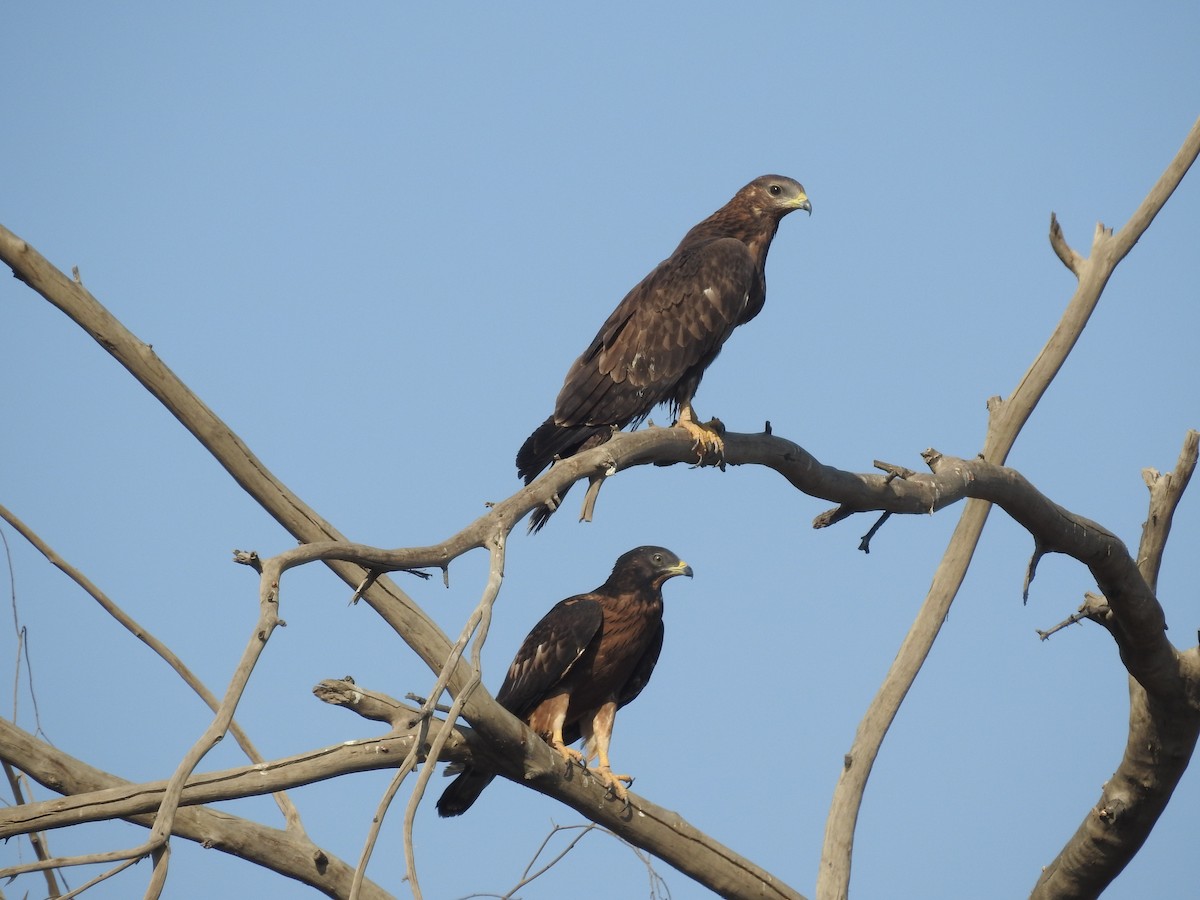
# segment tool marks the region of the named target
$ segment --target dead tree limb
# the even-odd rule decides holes
[[[67,278],[18,237],[0,227],[0,256],[21,278],[79,324],[182,422],[253,498],[303,544],[274,558],[280,574],[292,566],[322,560],[354,589],[367,584],[362,596],[435,673],[473,727],[497,772],[557,798],[662,859],[723,896],[799,896],[772,877],[641,798],[631,797],[636,815],[627,818],[585,779],[565,780],[551,751],[477,686],[478,671],[394,581],[373,573],[436,566],[445,570],[456,556],[509,533],[517,520],[582,477],[605,476],[636,464],[694,462],[689,439],[666,428],[614,437],[608,444],[562,463],[447,541],[430,547],[388,550],[351,544],[278,481],[245,446],[151,351],[112,317],[78,281]],[[926,601],[882,688],[864,719],[835,794],[818,881],[819,897],[844,897],[848,891],[850,850],[861,796],[879,745],[942,623],[964,575],[992,502],[1001,502],[1018,520],[1025,503],[1040,508],[1035,491],[1002,465],[1018,433],[1079,336],[1113,270],[1145,230],[1200,151],[1199,122],[1180,153],[1128,224],[1115,235],[1099,226],[1087,260],[1070,251],[1060,230],[1052,238],[1056,252],[1079,277],[1079,286],[1054,334],[1007,401],[992,403],[990,425],[981,461],[930,458],[935,474],[901,479],[850,473],[824,466],[796,445],[769,435],[726,435],[726,463],[769,465],[802,491],[837,502],[847,511],[931,512],[965,497],[970,499]],[[1141,575],[1118,560],[1115,569],[1089,556],[1085,560],[1122,624],[1123,636],[1114,635],[1133,676],[1150,694],[1189,674],[1161,634],[1155,636],[1154,607],[1161,611]],[[1048,523],[1038,519],[1039,538],[1051,552],[1073,552]],[[1105,543],[1111,535],[1091,523],[1083,527],[1090,540]]]
[[[74,582],[123,627],[160,657],[203,701],[216,714],[221,702],[175,653],[140,623],[127,613],[103,591],[81,572],[64,559],[25,523],[0,503],[0,518],[11,526],[52,564]],[[286,820],[288,829],[303,832],[303,825],[298,811],[287,795],[280,793],[274,798]],[[238,724],[232,720],[228,729],[251,762],[262,762],[263,758]]]
[[[972,501],[965,507],[922,606],[880,688],[861,721],[831,803],[816,888],[816,900],[844,900],[848,897],[855,826],[866,784],[884,738],[942,626],[971,561],[989,511],[988,505]],[[1078,278],[1078,285],[1053,333],[1008,399],[989,401],[989,425],[982,454],[989,461],[1003,465],[1022,428],[1077,342],[1112,273],[1152,222],[1200,153],[1200,120],[1196,121],[1174,158],[1125,226],[1116,234],[1098,224],[1088,259],[1083,259],[1068,247],[1056,219],[1052,218],[1050,240],[1055,252]]]
[[[1110,614],[1092,619],[1110,631],[1130,672],[1129,734],[1122,760],[1097,801],[1059,855],[1043,871],[1031,896],[1037,900],[1094,897],[1103,891],[1136,854],[1161,815],[1195,751],[1200,734],[1200,651],[1195,647],[1180,653],[1158,641],[1156,612],[1143,599],[1127,610],[1123,594],[1115,603],[1106,595]],[[1147,476],[1151,507],[1140,540],[1137,567],[1148,592],[1154,591],[1173,515],[1197,464],[1200,432],[1190,431],[1173,472],[1161,475]],[[1147,673],[1143,681],[1135,672]]]
[[[536,483],[457,534],[452,550],[439,544],[410,551],[385,551],[354,545],[283,485],[227,426],[154,353],[123,326],[82,285],[64,275],[22,239],[0,225],[0,258],[26,283],[72,319],[119,362],[181,422],[247,492],[301,544],[320,542],[312,558],[321,560],[355,591],[372,571],[430,567],[447,568],[450,561],[470,549],[483,546],[498,528],[506,535],[520,518],[510,518],[517,508],[522,516],[551,496],[574,466],[556,467]],[[445,689],[462,702],[462,714],[487,744],[493,769],[556,798],[661,859],[719,895],[795,899],[801,895],[759,867],[686,823],[679,815],[632,796],[637,814],[630,816],[621,803],[604,802],[604,792],[589,779],[563,779],[558,756],[479,687],[466,691],[479,677],[470,664],[460,659],[450,667]],[[364,590],[363,598],[434,672],[452,659],[453,643],[391,578],[379,577]],[[693,462],[689,439],[685,439],[686,453],[680,455],[670,429],[662,429],[667,461]],[[416,566],[395,566],[390,563],[399,557],[433,560]],[[627,435],[640,448],[650,432]],[[302,545],[300,556],[289,565],[309,561]],[[652,462],[653,451],[642,462]]]
[[[0,755],[43,785],[68,797],[0,810],[0,836],[6,837],[36,829],[52,829],[82,822],[121,818],[150,828],[167,782],[158,782],[156,790],[145,791],[146,785],[135,785],[93,767],[37,739],[8,722],[0,721]],[[176,835],[231,854],[311,886],[332,898],[347,898],[354,868],[316,845],[304,834],[280,830],[195,805],[177,810],[172,826]],[[243,797],[285,789],[317,780],[322,771],[380,768],[383,760],[398,760],[403,754],[378,752],[382,742],[363,741],[302,755],[288,760],[197,777],[183,795],[185,803],[200,803],[228,797],[230,786],[242,785]],[[388,900],[390,895],[369,881],[362,894],[364,900]]]

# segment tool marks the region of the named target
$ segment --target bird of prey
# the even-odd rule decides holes
[[[636,698],[647,684],[661,650],[664,635],[662,585],[672,576],[692,576],[692,569],[667,548],[644,545],[619,556],[607,581],[594,591],[570,597],[556,604],[530,631],[509,668],[496,700],[550,744],[568,764],[599,759],[595,774],[622,800],[631,776],[612,774],[609,749],[616,711]],[[460,815],[470,807],[495,776],[494,772],[468,767],[445,789],[436,806],[442,817]],[[581,737],[585,740],[583,753],[568,746]]]
[[[615,430],[641,423],[657,405],[666,403],[702,452],[722,452],[723,444],[714,423],[699,424],[691,402],[702,377],[734,329],[756,317],[765,301],[765,260],[782,217],[799,208],[811,213],[811,204],[802,185],[791,178],[767,174],[745,185],[726,205],[689,230],[676,250],[626,295],[567,373],[552,415],[524,442],[516,457],[518,474],[528,485],[556,459],[563,459],[607,441]],[[535,511],[534,530],[549,516]]]

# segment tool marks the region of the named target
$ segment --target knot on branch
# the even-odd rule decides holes
[[[233,561],[237,564],[249,566],[258,574],[262,575],[262,565],[261,560],[256,551],[244,551],[235,548],[233,551]]]
[[[1114,825],[1125,809],[1126,805],[1125,801],[1120,798],[1114,797],[1094,808],[1096,816],[1103,824],[1110,825]]]

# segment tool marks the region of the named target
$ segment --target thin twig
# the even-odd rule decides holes
[[[127,631],[143,643],[170,667],[197,696],[216,714],[220,706],[218,699],[178,656],[164,643],[111,599],[86,576],[63,558],[35,532],[4,506],[0,504],[0,518],[7,522],[52,565],[61,571]],[[262,763],[264,759],[243,729],[235,722],[230,722],[229,732],[251,762]],[[284,816],[288,828],[302,834],[304,830],[298,810],[286,794],[277,794],[274,798]],[[258,568],[257,554],[247,554],[245,560],[239,560]]]
[[[428,698],[411,692],[405,694],[405,698],[410,700],[424,707],[428,702]],[[444,714],[449,713],[451,707],[444,704],[433,704],[431,708],[436,711]]]
[[[472,665],[476,676],[474,681],[458,694],[447,711],[447,721],[452,724],[458,719],[464,705],[478,683],[481,671],[480,653],[490,625],[491,610],[498,596],[503,577],[505,554],[505,535],[499,531],[491,543],[489,577],[480,601],[469,617],[455,646],[438,673],[437,681],[427,697],[422,699],[422,706],[415,723],[423,729],[410,754],[389,786],[379,804],[355,873],[355,886],[352,890],[351,900],[355,898],[358,884],[364,876],[386,813],[402,782],[418,759],[416,751],[425,744],[425,732],[430,715],[439,708],[435,701],[443,693],[462,652],[473,636]],[[406,807],[404,826],[404,844],[406,864],[406,877],[415,900],[422,897],[416,870],[415,848],[412,834],[417,809],[442,750],[451,733],[451,728],[441,729],[430,744],[426,759]]]
[[[471,662],[473,671],[481,678],[482,668],[481,653],[489,632],[493,609],[503,582],[506,556],[506,534],[499,530],[490,542],[489,551],[490,556],[488,579],[478,605],[479,623],[472,645]],[[416,863],[413,831],[417,810],[432,776],[441,748],[449,733],[447,728],[445,735],[434,741],[430,749],[430,754],[420,772],[406,808],[404,827],[404,840],[408,872],[415,891],[416,879]],[[440,696],[442,685],[450,678],[447,666],[440,675],[431,697]],[[456,721],[460,711],[452,706],[450,722]],[[433,711],[431,702],[427,713]],[[455,698],[456,705],[460,698]]]
[[[20,781],[20,775],[6,759],[2,767],[14,799],[14,803],[19,807],[24,806],[26,802]],[[39,831],[31,831],[25,835],[32,847],[36,857],[40,860],[50,859],[50,855],[44,834]],[[55,872],[51,869],[45,869],[44,873],[49,897],[57,898],[61,895]]]
[[[524,870],[519,881],[503,894],[489,893],[473,893],[465,896],[460,900],[472,900],[476,898],[494,898],[498,900],[514,900],[517,892],[551,870],[570,854],[583,838],[593,832],[609,836],[630,850],[647,868],[650,881],[650,900],[656,900],[661,896],[670,899],[670,891],[665,881],[654,868],[652,857],[608,829],[593,822],[575,825],[553,825],[551,830],[542,841]],[[568,831],[579,831],[562,850],[535,872],[530,872],[556,835]]]
[[[391,780],[379,802],[361,854],[359,863],[356,868],[348,900],[358,900],[365,876],[366,867],[374,851],[386,812],[415,761],[419,744],[415,742],[413,747]],[[420,896],[419,886],[413,885],[413,893],[419,900]]]
[[[63,857],[54,857],[0,869],[0,878],[12,878],[18,875],[50,869],[117,862],[128,860],[136,862],[149,854],[154,847],[148,842],[125,850],[117,850]]]
[[[225,695],[209,726],[183,757],[168,783],[148,841],[155,854],[155,865],[145,895],[146,900],[157,900],[164,886],[170,857],[167,843],[184,786],[197,765],[228,730],[238,703],[243,695],[250,677],[272,633],[280,621],[278,617],[279,586],[277,574],[268,560],[260,577],[260,604],[259,615],[246,648],[231,679]]]
[[[858,549],[868,555],[870,551],[870,541],[879,530],[891,516],[892,512],[884,511],[867,532],[861,537]]]
[[[123,862],[93,878],[83,885],[62,896],[61,900],[70,900],[82,894],[89,889],[118,874],[136,864],[140,861],[137,857]]]
[[[1103,597],[1092,592],[1086,592],[1085,601],[1076,612],[1072,614],[1066,619],[1047,630],[1035,630],[1043,642],[1059,631],[1071,625],[1079,623],[1086,619],[1100,622],[1109,611],[1109,607]]]

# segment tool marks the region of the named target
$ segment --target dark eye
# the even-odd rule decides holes
[[[653,557],[653,561],[656,563],[661,564],[663,561],[661,554],[655,554]]]
[[[771,184],[768,189],[769,193],[776,196],[780,194],[782,190],[781,186],[777,184]]]

